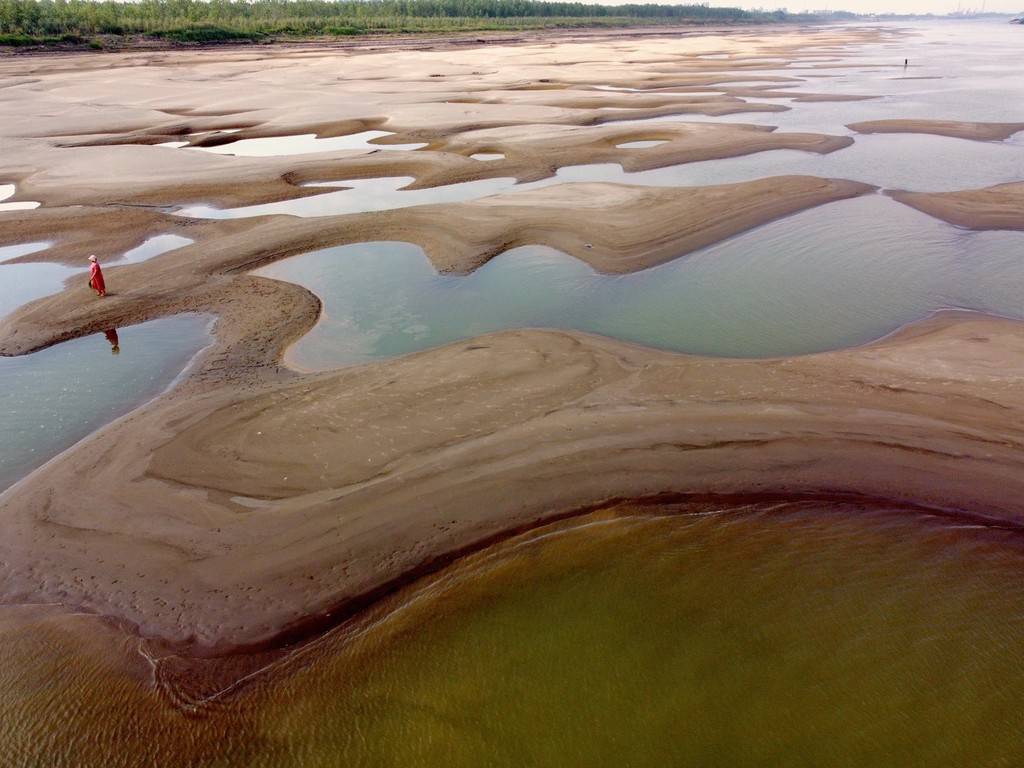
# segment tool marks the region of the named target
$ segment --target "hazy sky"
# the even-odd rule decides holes
[[[959,8],[980,10],[984,4],[985,10],[998,12],[1017,13],[1024,11],[1024,0],[953,0],[774,0],[742,0],[731,2],[727,0],[711,0],[712,5],[723,6],[760,7],[768,9],[784,7],[794,11],[803,10],[814,10],[826,8],[832,10],[846,10],[862,13],[892,12],[901,13],[935,13],[942,14],[955,11]]]

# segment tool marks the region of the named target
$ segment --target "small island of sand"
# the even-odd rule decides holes
[[[916,119],[894,119],[869,121],[848,124],[848,128],[862,134],[895,133],[919,133],[981,141],[1003,141],[1015,134],[1024,130],[1024,122],[999,123]]]
[[[912,192],[899,190],[885,192],[893,199],[955,225],[976,230],[1024,230],[1024,182],[997,185],[982,189],[935,193]]]

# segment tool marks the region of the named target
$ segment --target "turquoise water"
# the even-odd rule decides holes
[[[303,369],[323,369],[402,354],[501,329],[525,327],[567,328],[592,332],[652,346],[704,355],[762,357],[809,353],[864,343],[941,308],[960,307],[1022,318],[1024,286],[1024,232],[965,232],[879,195],[830,204],[767,225],[655,268],[627,275],[604,275],[578,260],[548,248],[533,246],[509,250],[470,275],[438,274],[418,247],[404,243],[366,243],[327,249],[287,259],[259,270],[258,274],[301,284],[321,296],[325,309],[318,325],[288,351],[287,361]]]
[[[179,375],[196,353],[210,342],[208,318],[194,315],[180,315],[111,331],[111,338],[98,334],[56,345],[30,355],[18,357],[0,357],[0,421],[3,425],[3,438],[0,442],[0,490],[4,489],[70,445],[164,390]],[[116,338],[119,353],[114,354],[112,344]]]

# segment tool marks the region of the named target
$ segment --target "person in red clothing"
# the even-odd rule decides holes
[[[96,292],[99,297],[104,297],[106,294],[104,277],[102,271],[95,255],[90,255],[89,260],[91,263],[89,285]]]

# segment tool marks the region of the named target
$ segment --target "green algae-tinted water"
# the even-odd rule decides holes
[[[224,696],[184,712],[154,688],[148,666],[123,672],[138,643],[94,621],[23,607],[0,612],[0,763],[6,766],[217,766],[221,767],[418,766],[730,766],[1013,766],[1024,752],[1024,717],[1018,703],[1024,680],[1024,550],[1019,534],[897,511],[805,503],[671,515],[594,516],[512,540],[460,562],[388,599],[345,631],[334,631]]]
[[[163,391],[183,370],[194,355],[209,342],[209,318],[193,315],[179,315],[62,343],[27,356],[0,358],[0,421],[3,425],[3,436],[0,440],[0,492],[81,438]],[[112,345],[117,342],[117,354]]]
[[[1024,232],[965,232],[878,194],[819,207],[775,222],[658,267],[627,275],[600,275],[581,261],[547,248],[525,247],[501,255],[469,276],[438,274],[419,248],[405,243],[366,243],[327,249],[284,260],[259,270],[257,274],[302,284],[321,297],[325,309],[317,326],[286,353],[289,362],[303,369],[324,369],[406,353],[497,330],[527,327],[565,328],[592,332],[646,345],[703,355],[765,357],[809,353],[865,343],[942,308],[955,307],[1020,317],[1024,285]]]

